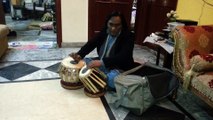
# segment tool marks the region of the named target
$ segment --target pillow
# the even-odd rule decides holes
[[[40,24],[40,26],[42,29],[43,30],[53,30],[53,22],[44,22]]]
[[[193,71],[198,72],[208,71],[213,70],[213,54],[207,54],[205,55],[197,55],[193,56],[190,60],[190,66],[193,66],[194,63]]]

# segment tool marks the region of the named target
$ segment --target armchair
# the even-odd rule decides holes
[[[0,58],[1,58],[8,48],[8,45],[7,36],[9,33],[9,29],[6,25],[2,24],[0,24]]]
[[[183,87],[186,88],[202,99],[209,105],[213,108],[213,25],[207,25],[203,26],[177,26],[172,32],[173,37],[175,42],[173,58],[173,68],[175,73],[180,79],[183,84]]]

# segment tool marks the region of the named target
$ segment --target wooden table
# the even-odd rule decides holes
[[[171,69],[173,57],[173,53],[174,52],[170,53],[166,50],[160,45],[153,42],[154,43],[150,42],[146,42],[143,44],[151,49],[155,50],[157,52],[156,59],[156,65],[159,65],[160,58],[160,54],[162,54],[164,56],[163,63],[163,67]]]

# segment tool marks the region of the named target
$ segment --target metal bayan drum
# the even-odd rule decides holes
[[[87,96],[92,97],[99,97],[104,95],[106,90],[106,75],[98,69],[96,68],[88,69],[86,65],[85,66],[84,65],[80,71],[79,76],[80,81],[84,84],[85,88],[84,87],[84,92]]]
[[[79,61],[77,64],[72,57],[66,57],[66,58],[62,60],[61,65],[59,67],[59,76],[61,77],[61,81],[60,82],[62,87],[66,89],[72,89],[70,90],[79,89],[83,87],[83,85],[79,79],[79,72],[84,65],[85,64],[84,61]]]

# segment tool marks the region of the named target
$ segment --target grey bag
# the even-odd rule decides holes
[[[141,65],[123,73],[119,75],[115,78],[116,98],[115,102],[114,100],[114,105],[117,107],[122,106],[129,109],[129,110],[135,114],[140,115],[144,112],[150,107],[158,101],[166,97],[171,94],[172,91],[178,88],[179,84],[179,82],[176,76],[169,70],[165,68],[163,68],[147,63],[143,64],[145,65]]]

